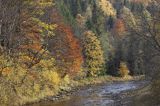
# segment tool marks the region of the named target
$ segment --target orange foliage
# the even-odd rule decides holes
[[[41,31],[40,33],[41,28],[37,23],[33,21],[32,17],[29,12],[27,8],[24,8],[20,11],[22,11],[20,15],[20,24],[21,28],[20,26],[21,33],[16,38],[16,39],[20,39],[20,43],[18,49],[23,55],[26,55],[24,56],[19,56],[19,61],[23,63],[28,67],[32,67],[33,65],[38,63],[40,59],[41,58],[39,54],[40,54],[39,52],[43,49],[42,46],[43,46],[41,42],[42,37],[41,35]]]
[[[61,68],[64,67],[63,70],[62,74],[68,74],[72,75],[76,73],[81,70],[80,69],[83,61],[83,60],[81,52],[81,48],[79,43],[77,39],[74,36],[72,31],[70,27],[65,25],[58,25],[56,32],[56,36],[52,39],[50,43],[51,43],[52,46],[50,48],[52,52],[53,55],[55,56],[58,63],[58,64]]]
[[[113,32],[114,30],[114,33],[120,37],[122,37],[123,33],[124,35],[125,29],[125,25],[122,19],[117,19],[114,25]]]
[[[33,43],[35,44],[22,45],[19,47],[20,49],[27,50],[31,49],[31,50],[35,51],[39,52],[38,51],[42,50],[41,44],[39,43]]]
[[[14,69],[7,67],[3,69],[2,73],[3,75],[7,75]]]
[[[57,26],[56,28],[55,35],[52,40],[50,40],[49,44],[49,48],[52,53],[56,59],[57,61],[58,66],[60,67],[62,72],[61,71],[62,76],[67,74],[71,75],[75,74],[80,71],[83,60],[80,44],[78,40],[74,35],[70,26],[65,24],[64,25],[63,17],[59,14],[57,9],[53,8],[52,13],[52,20],[54,24],[55,22]]]
[[[37,25],[33,24],[32,21],[29,25],[29,21],[27,24],[25,23],[22,24],[22,30],[24,30],[24,32],[23,39],[25,43],[23,43],[20,45],[19,46],[19,50],[29,56],[30,59],[28,60],[23,61],[25,62],[25,63],[28,67],[32,67],[33,65],[38,63],[40,59],[38,58],[42,58],[37,54],[41,54],[39,52],[43,49],[42,46],[41,42],[42,36],[41,38],[40,32],[38,32],[39,29]],[[22,60],[24,60],[23,58]]]

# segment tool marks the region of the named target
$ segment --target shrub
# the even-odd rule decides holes
[[[67,74],[63,79],[66,84],[69,84],[70,82],[70,78]]]
[[[55,65],[55,59],[53,58],[48,58],[51,56],[46,56],[41,59],[40,62],[35,65],[31,68],[26,67],[23,63],[19,63],[18,61],[13,61],[13,59],[8,56],[0,56],[0,74],[1,72],[0,79],[0,91],[1,89],[0,98],[0,103],[2,106],[11,105],[17,105],[22,104],[27,102],[31,102],[37,100],[38,100],[47,96],[50,96],[54,94],[53,91],[56,92],[57,92],[58,86],[59,83],[60,85],[61,79],[56,71],[57,71],[57,69]],[[13,104],[13,100],[17,102],[15,102]]]
[[[42,57],[44,58],[40,60],[39,63],[38,63],[31,68],[31,69],[37,71],[35,70],[40,71],[46,71],[50,70],[53,71],[57,70],[56,67],[55,59],[49,56],[44,56],[46,57]]]
[[[119,70],[121,77],[125,77],[128,76],[129,72],[129,70],[125,62],[121,62],[120,65]]]
[[[1,106],[13,106],[18,105],[19,99],[17,96],[15,91],[14,88],[13,88],[11,83],[7,81],[3,78],[1,76],[0,81],[0,92],[1,90],[0,97],[0,102]],[[15,101],[17,102],[12,102]]]
[[[58,85],[59,84],[61,79],[60,78],[57,72],[47,70],[47,71],[42,72],[42,74],[43,78],[50,82],[54,85]]]

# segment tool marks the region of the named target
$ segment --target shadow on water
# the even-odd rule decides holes
[[[146,84],[146,82],[144,81],[132,81],[128,82],[115,82],[111,84],[102,85],[86,88],[88,89],[80,90],[69,96],[66,96],[66,98],[61,100],[55,101],[45,101],[35,104],[29,106],[131,106],[131,104],[130,104],[133,98],[127,93],[126,92],[134,91],[139,88]],[[139,105],[134,105],[137,106],[141,106]]]

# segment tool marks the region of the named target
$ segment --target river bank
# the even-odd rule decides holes
[[[46,102],[47,105],[47,102],[55,102],[63,100],[65,100],[70,96],[76,92],[78,91],[87,89],[92,87],[104,85],[109,85],[115,83],[119,83],[134,81],[132,82],[144,80],[145,78],[144,76],[140,76],[128,77],[124,78],[118,77],[106,76],[102,76],[100,77],[92,78],[88,78],[77,81],[73,81],[69,84],[66,86],[61,87],[60,91],[58,92],[54,95],[47,97],[44,98],[40,100],[38,100],[35,102],[31,102],[26,104],[25,106],[35,106],[33,105],[38,106],[35,104],[40,104]],[[42,106],[44,106],[43,104]]]

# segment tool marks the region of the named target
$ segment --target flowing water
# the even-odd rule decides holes
[[[127,94],[125,93],[128,92],[133,91],[141,87],[147,83],[144,81],[131,81],[129,82],[116,82],[109,84],[99,85],[86,88],[88,89],[83,89],[79,90],[74,93],[70,95],[66,96],[66,98],[61,100],[55,101],[45,101],[35,104],[29,105],[32,106],[132,106],[128,103],[131,102],[131,97]]]

